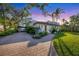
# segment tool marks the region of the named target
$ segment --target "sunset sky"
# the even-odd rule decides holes
[[[64,19],[62,18],[67,19],[70,17],[68,16],[74,15],[79,13],[79,4],[75,3],[48,3],[50,4],[46,7],[46,11],[47,10],[51,13],[55,11],[56,8],[60,8],[65,10],[63,11],[66,13],[61,14],[61,19]],[[39,20],[44,21],[51,20],[51,17],[50,16],[46,17],[43,16],[40,10],[36,8],[32,8],[31,12],[32,14],[32,19],[35,20]],[[12,5],[18,9],[22,8],[27,5],[25,4],[27,3],[13,3],[15,4],[10,4]]]

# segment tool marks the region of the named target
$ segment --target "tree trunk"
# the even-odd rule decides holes
[[[6,19],[5,14],[5,10],[3,10],[3,14],[4,24],[3,23],[4,27],[4,31],[6,31]]]
[[[6,19],[4,14],[4,31],[6,31]]]
[[[4,25],[3,23],[4,27],[4,31],[6,31],[6,23],[4,19]]]
[[[10,20],[9,21],[9,25],[10,27],[8,28],[12,28],[12,24]]]

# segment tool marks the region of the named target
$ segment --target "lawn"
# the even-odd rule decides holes
[[[72,55],[77,56],[79,55],[79,33],[77,32],[63,32],[61,33],[60,33],[56,35],[54,40],[52,41],[57,52],[59,56],[74,56]]]

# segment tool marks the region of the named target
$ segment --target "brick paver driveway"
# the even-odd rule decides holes
[[[1,38],[0,39],[0,54],[1,56],[5,55],[8,56],[6,55],[12,56],[10,55],[17,56],[26,56],[24,55],[29,56],[46,56],[51,54],[49,54],[50,50],[50,45],[51,39],[52,39],[54,35],[50,34],[40,39],[33,39],[31,36],[31,35],[21,32],[22,33],[18,33],[11,35]]]

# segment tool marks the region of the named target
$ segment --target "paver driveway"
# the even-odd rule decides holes
[[[50,45],[51,39],[52,39],[54,35],[50,34],[40,39],[34,39],[31,37],[32,36],[23,32],[19,32],[21,33],[16,33],[12,35],[7,36],[2,38],[0,38],[0,54],[1,56],[6,55],[7,57],[7,55],[11,56],[9,55],[18,56],[26,56],[24,55],[29,56],[47,56],[49,54],[50,50]]]

